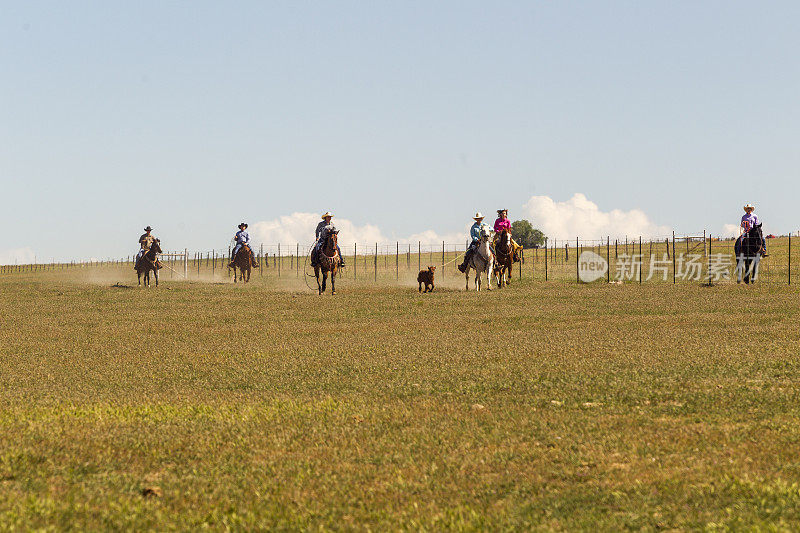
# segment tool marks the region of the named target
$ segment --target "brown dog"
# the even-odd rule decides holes
[[[417,280],[419,284],[419,291],[423,293],[423,283],[425,286],[424,292],[432,292],[434,288],[434,275],[436,267],[434,266],[429,266],[427,270],[422,270],[419,272]]]

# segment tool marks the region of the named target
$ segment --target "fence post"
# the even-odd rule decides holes
[[[418,241],[418,270],[421,270],[421,241]]]
[[[399,241],[396,241],[396,281],[399,280]]]
[[[578,258],[579,248],[579,237],[576,237],[576,250],[575,254],[576,260],[576,283],[580,283],[579,276],[579,262]]]
[[[673,284],[677,283],[676,282],[676,269],[675,244],[675,233],[673,230],[672,241],[672,249],[673,271]]]
[[[791,230],[788,235],[788,284],[791,285]]]
[[[546,236],[545,241],[545,281],[548,281],[548,239]]]
[[[354,282],[357,278],[357,243],[354,243],[354,251],[353,264],[354,278]]]
[[[704,247],[704,257],[706,253],[706,231],[704,228],[704,243],[703,241]],[[710,238],[709,239],[709,250],[710,248]],[[710,237],[710,233],[709,236]]]
[[[610,260],[610,236],[607,236],[607,282],[610,283],[610,265],[611,267]]]
[[[639,278],[639,282],[641,285],[642,281],[643,262],[642,245],[642,238],[640,234],[639,241],[639,255],[640,259]]]
[[[376,242],[375,246],[374,267],[374,279],[376,283],[377,281],[377,274],[378,254],[378,243]]]
[[[277,248],[277,261],[278,261],[277,265],[278,277],[282,276],[281,275],[281,254],[280,243],[278,243]]]

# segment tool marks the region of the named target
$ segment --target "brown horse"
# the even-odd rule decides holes
[[[239,280],[246,283],[250,280],[251,270],[254,266],[253,257],[251,249],[248,244],[244,244],[238,251],[232,262],[233,266],[234,282],[237,283],[237,267],[239,270]]]
[[[142,279],[142,275],[144,275],[145,286],[149,288],[150,286],[150,273],[152,270],[155,280],[156,287],[158,284],[158,269],[161,267],[158,265],[157,254],[163,253],[162,252],[159,239],[155,239],[151,245],[150,249],[139,259],[135,267],[138,279],[138,285],[141,286]]]
[[[315,275],[318,285],[318,290],[320,295],[324,293],[326,289],[326,284],[328,277],[328,273],[330,273],[331,279],[331,294],[336,294],[335,287],[335,277],[340,264],[340,258],[337,250],[338,235],[338,231],[328,232],[316,259],[314,266]],[[320,270],[324,276],[320,285]]]
[[[514,253],[510,233],[504,228],[496,240],[495,252],[496,260],[496,267],[494,272],[498,279],[498,287],[501,288],[509,283],[512,276]]]

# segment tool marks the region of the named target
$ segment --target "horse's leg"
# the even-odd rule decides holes
[[[754,283],[758,280],[759,267],[761,258],[760,252],[757,252],[757,254],[753,260],[752,266],[753,265],[752,269],[751,282]]]
[[[332,290],[331,294],[334,295],[336,294],[335,285],[336,270],[335,269],[331,271],[331,286]]]
[[[154,268],[153,273],[155,280],[156,286],[157,288],[159,283],[158,278],[158,270]]]
[[[468,291],[469,289],[469,266],[467,266],[467,268],[465,270],[465,274],[466,286],[465,290]]]
[[[251,267],[248,267],[246,271],[246,277],[245,282],[248,283],[250,279],[251,271]]]
[[[488,266],[487,275],[487,291],[491,291],[491,282],[490,282],[493,271],[493,265],[491,262]]]
[[[141,271],[138,271],[137,269],[137,274],[138,286],[142,287],[141,286],[141,279],[142,275]]]
[[[328,276],[328,272],[327,270],[323,270],[322,275],[323,273],[322,287],[321,291],[323,294],[326,290]]]
[[[320,271],[319,267],[315,265],[314,267],[315,275],[318,286],[318,294],[322,295],[322,287],[320,283],[319,275]]]
[[[737,262],[735,270],[737,280],[737,284],[742,282],[743,275],[744,269],[744,257],[737,254]]]

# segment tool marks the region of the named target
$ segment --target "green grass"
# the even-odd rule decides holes
[[[0,276],[0,530],[35,529],[372,529],[541,530],[586,529],[797,529],[800,525],[800,340],[797,286],[668,284],[585,285],[523,281],[491,293],[462,292],[462,278],[447,277],[433,294],[419,295],[410,277],[376,286],[342,280],[336,297],[314,295],[296,278],[256,277],[250,285],[166,281],[157,289],[136,289],[132,270],[107,268]]]

